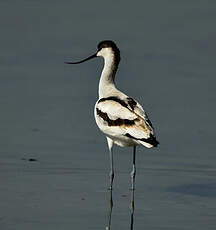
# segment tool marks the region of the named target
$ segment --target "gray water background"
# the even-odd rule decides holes
[[[138,100],[144,107],[154,125],[160,143],[160,147],[151,150],[139,147],[137,157],[137,178],[136,183],[134,229],[198,230],[215,229],[216,221],[216,202],[215,105],[216,95],[215,91],[216,15],[216,1],[175,0],[171,1],[98,1],[12,1],[0,0],[0,175],[0,230],[11,230],[104,229],[107,224],[109,158],[105,139],[96,126],[93,115],[94,104],[97,99],[98,82],[103,63],[99,58],[78,66],[66,66],[63,61],[78,60],[95,52],[97,43],[105,39],[112,39],[119,45],[122,59],[116,79],[116,83],[119,89]],[[129,209],[130,193],[130,176],[132,156],[132,149],[115,147],[115,166],[116,172],[113,195],[114,203],[112,221],[112,229],[129,229],[130,215]],[[28,161],[32,158],[38,161]]]

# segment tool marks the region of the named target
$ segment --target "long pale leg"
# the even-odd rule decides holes
[[[110,180],[110,185],[109,189],[112,190],[113,181],[114,177],[114,173],[113,158],[113,149],[112,151],[113,147],[113,143],[114,144],[113,140],[108,137],[107,138],[108,145],[109,149],[110,161],[110,174],[109,172]]]
[[[135,188],[135,183],[136,169],[135,160],[136,162],[136,146],[134,146],[133,149],[133,164],[131,174],[131,182],[132,186],[131,189],[134,190]]]

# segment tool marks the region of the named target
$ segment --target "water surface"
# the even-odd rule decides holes
[[[135,195],[134,229],[156,229],[189,230],[215,229],[216,195],[215,118],[215,73],[216,1],[108,1],[75,2],[71,1],[4,1],[0,1],[0,102],[1,106],[0,121],[1,125],[0,140],[0,210],[0,227],[5,230],[46,229],[104,229],[108,222],[109,198],[108,184],[109,158],[105,139],[96,126],[93,115],[93,108],[97,97],[98,83],[103,62],[98,58],[82,65],[72,66],[63,65],[65,60],[78,60],[95,52],[97,43],[102,40],[109,39],[115,40],[121,51],[122,58],[116,82],[119,88],[130,96],[136,98],[146,109],[155,128],[160,144],[159,148],[153,149],[138,148],[137,161],[137,174]],[[116,148],[115,152],[115,161],[116,175],[114,183],[112,218],[111,229],[130,229],[130,173],[132,165],[132,148]]]

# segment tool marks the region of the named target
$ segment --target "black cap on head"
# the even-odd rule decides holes
[[[115,61],[117,65],[119,64],[120,60],[120,51],[115,43],[111,40],[104,40],[100,42],[97,47],[98,47],[98,51],[99,51],[103,48],[112,48],[113,51],[115,55]]]
[[[103,40],[105,41],[101,41],[98,45],[97,48],[98,46],[98,50],[102,49],[103,48],[109,48],[109,47],[113,49],[114,50],[118,50],[119,51],[118,47],[116,45],[113,41],[109,40]]]

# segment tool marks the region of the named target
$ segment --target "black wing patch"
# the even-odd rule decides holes
[[[129,97],[127,98],[128,102],[128,103],[131,109],[134,110],[134,109],[137,104],[137,102],[133,99]]]
[[[135,120],[123,119],[117,118],[119,119],[113,120],[112,120],[108,117],[107,113],[102,112],[102,111],[97,108],[96,109],[97,115],[101,117],[102,119],[108,123],[108,126],[117,126],[126,125],[128,126],[133,125],[135,124]]]
[[[154,147],[158,147],[157,146],[159,143],[156,139],[151,133],[149,138],[138,138],[134,137],[127,133],[124,135],[126,136],[133,139],[145,142],[150,144],[154,146]]]
[[[131,110],[135,110],[134,109],[137,104],[137,102],[133,99],[129,97],[127,97],[127,102],[124,102],[126,101],[120,99],[120,98],[113,96],[111,96],[106,98],[102,98],[97,102],[99,103],[107,100],[111,100],[117,102],[123,106],[124,107]]]
[[[114,96],[112,96],[105,98],[101,98],[98,102],[98,103],[108,100],[112,100],[119,103],[120,104],[124,107],[128,108],[128,107],[127,103],[119,98]]]

